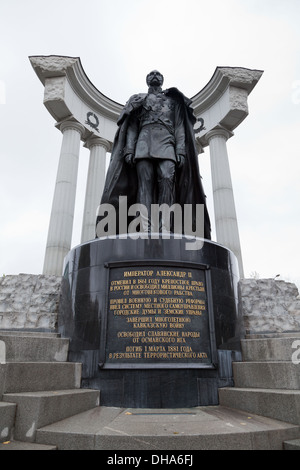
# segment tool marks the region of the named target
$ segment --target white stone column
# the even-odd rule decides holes
[[[105,183],[106,157],[106,152],[111,151],[111,143],[104,139],[99,137],[92,137],[86,141],[85,146],[90,149],[90,155],[88,172],[86,190],[85,201],[81,239],[81,243],[91,240],[95,238],[96,210],[100,203]]]
[[[217,242],[228,248],[236,255],[239,264],[240,278],[244,277],[241,251],[238,227],[233,192],[226,142],[231,134],[224,129],[219,128],[208,132],[206,136],[209,143],[211,166],[212,181],[214,205],[215,219]]]
[[[45,274],[58,275],[62,275],[63,263],[65,257],[71,247],[74,214],[77,180],[80,144],[81,137],[84,131],[84,127],[79,123],[71,121],[65,121],[60,125],[60,129],[63,135],[61,150],[58,168],[50,221],[46,249],[43,272]]]

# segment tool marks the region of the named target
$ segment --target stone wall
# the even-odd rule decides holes
[[[265,333],[275,333],[300,332],[300,302],[299,291],[295,284],[281,280],[265,279],[244,279],[240,281],[240,301],[246,333],[254,334]]]
[[[8,275],[0,278],[0,329],[33,329],[43,331],[55,331],[56,325],[60,294],[61,277],[40,275],[23,274],[17,275]]]

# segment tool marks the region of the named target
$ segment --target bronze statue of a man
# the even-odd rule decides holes
[[[181,167],[185,157],[185,132],[183,114],[180,103],[165,94],[161,88],[164,79],[161,73],[155,70],[147,75],[148,94],[143,99],[142,106],[132,115],[127,131],[126,145],[124,150],[125,162],[131,165],[136,165],[136,169],[138,182],[137,201],[145,206],[150,216],[152,203],[167,204],[171,207],[175,201],[175,174],[176,166]],[[148,218],[148,231],[150,228],[150,218]]]
[[[198,165],[198,155],[196,149],[193,127],[196,120],[191,107],[191,101],[175,88],[162,90],[164,78],[160,72],[154,70],[147,75],[148,93],[142,93],[132,96],[126,104],[118,120],[118,130],[115,137],[112,153],[101,204],[110,203],[118,210],[118,204],[119,196],[128,196],[128,205],[139,203],[146,207],[147,214],[151,214],[151,204],[166,204],[170,207],[175,203],[179,204],[183,209],[185,204],[204,204],[204,237],[210,239],[210,224],[206,206],[206,199],[203,190]],[[147,225],[146,230],[150,231],[151,221],[148,219],[143,223]]]

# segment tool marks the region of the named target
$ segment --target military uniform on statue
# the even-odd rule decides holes
[[[203,190],[198,167],[198,157],[195,145],[193,127],[195,120],[190,100],[174,87],[164,91],[161,87],[163,83],[163,75],[157,71],[152,71],[147,75],[148,93],[135,94],[129,99],[120,116],[118,122],[119,127],[115,139],[101,204],[110,203],[118,210],[119,196],[125,194],[128,198],[128,206],[137,203],[143,204],[150,215],[150,204],[168,204],[169,208],[176,202],[184,209],[184,204],[201,204],[205,205],[204,238],[210,239],[210,223],[206,205],[206,198]],[[143,231],[150,231],[150,220],[144,220]],[[193,219],[192,227],[195,228],[197,220]]]
[[[162,76],[155,71],[148,75],[147,80],[149,87],[148,93],[142,101],[142,106],[131,117],[127,133],[127,139],[124,153],[126,162],[136,166],[138,181],[138,189],[137,200],[146,207],[149,215],[151,210],[151,204],[155,202],[159,204],[167,203],[171,207],[175,201],[175,168],[177,164],[179,168],[183,165],[186,154],[185,149],[185,134],[182,105],[166,95],[158,84],[162,83]],[[151,227],[145,227],[147,231]]]

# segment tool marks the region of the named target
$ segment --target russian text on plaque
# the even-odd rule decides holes
[[[213,322],[209,270],[207,266],[187,264],[183,266],[160,264],[156,261],[155,265],[146,264],[133,267],[122,263],[112,263],[107,265],[108,271],[107,323],[104,328],[105,334],[101,355],[103,368],[200,367],[214,367],[215,361],[215,347],[213,340]]]

